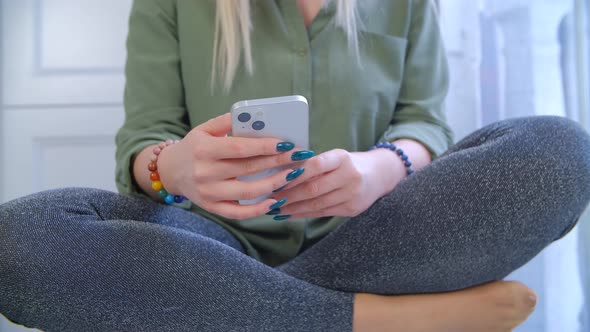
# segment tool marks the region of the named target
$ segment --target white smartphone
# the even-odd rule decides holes
[[[240,101],[234,104],[231,109],[232,121],[232,135],[237,137],[264,138],[275,138],[293,143],[299,148],[305,149],[309,149],[309,115],[308,104],[306,98],[298,95],[290,96]],[[286,166],[266,170],[255,174],[239,177],[240,180],[247,181],[252,181],[264,178],[270,176],[288,167]],[[267,198],[270,194],[252,200],[242,200],[238,202],[241,204],[255,204]]]

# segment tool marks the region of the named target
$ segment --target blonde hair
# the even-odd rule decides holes
[[[252,74],[254,69],[251,48],[251,33],[252,29],[251,10],[251,0],[216,0],[216,11],[211,82],[211,86],[213,90],[219,77],[225,91],[229,91],[232,85],[237,70],[242,59],[247,73]],[[357,0],[326,0],[325,6],[331,1],[336,1],[337,8],[334,23],[346,33],[349,47],[354,56],[359,60],[358,31],[360,22],[357,16]]]

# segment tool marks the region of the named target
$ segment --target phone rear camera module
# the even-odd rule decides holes
[[[238,120],[243,123],[247,122],[251,120],[251,115],[248,113],[242,113],[238,115]]]
[[[263,129],[264,129],[265,125],[266,124],[262,121],[256,121],[252,124],[252,128],[255,130],[259,131]]]

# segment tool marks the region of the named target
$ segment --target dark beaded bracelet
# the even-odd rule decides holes
[[[412,164],[409,160],[408,156],[406,155],[402,149],[398,149],[395,145],[389,142],[380,142],[368,149],[370,150],[374,150],[378,148],[383,148],[388,149],[399,155],[403,162],[405,167],[407,168],[407,172],[408,176],[414,173],[414,170],[411,168]]]

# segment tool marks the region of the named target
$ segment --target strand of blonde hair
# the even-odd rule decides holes
[[[214,90],[220,79],[224,91],[228,92],[231,88],[238,68],[242,60],[248,74],[252,74],[254,69],[251,46],[252,18],[251,20],[251,0],[216,0],[216,11],[211,82],[211,89]],[[359,59],[358,31],[360,22],[357,16],[357,0],[326,0],[326,4],[330,1],[336,1],[337,9],[335,19],[336,26],[342,29],[346,34],[349,47],[354,56]]]

